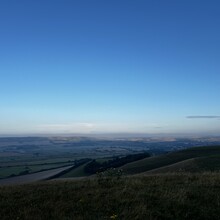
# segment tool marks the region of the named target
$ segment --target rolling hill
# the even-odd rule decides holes
[[[78,219],[89,219],[93,220],[112,219],[125,219],[129,220],[138,219],[147,219],[151,220],[160,219],[179,220],[198,219],[215,220],[219,219],[220,213],[220,172],[220,146],[210,147],[193,148],[144,159],[129,163],[123,166],[124,171],[128,174],[137,174],[139,175],[115,176],[97,176],[74,179],[62,178],[22,185],[8,186],[0,186],[0,211],[2,220],[17,219]],[[82,176],[84,164],[71,171],[76,176]]]
[[[197,172],[212,171],[216,171],[220,170],[220,146],[215,146],[213,147],[197,147],[179,151],[166,154],[158,156],[147,158],[127,164],[121,167],[126,174],[149,173],[155,173],[178,172]]]

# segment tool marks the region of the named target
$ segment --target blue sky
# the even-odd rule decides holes
[[[172,133],[183,134],[220,134],[220,104],[219,100],[220,70],[220,2],[216,0],[209,1],[199,0],[132,0],[43,0],[33,1],[1,0],[0,6],[0,134],[82,133],[121,132],[168,134]]]

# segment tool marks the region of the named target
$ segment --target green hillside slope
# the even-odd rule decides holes
[[[220,169],[220,156],[210,156],[206,157],[202,157],[189,159],[176,163],[158,168],[145,172],[147,174],[168,173],[166,172],[196,172],[215,171],[219,171]]]
[[[125,165],[121,167],[126,174],[135,174],[144,172],[152,170],[155,170],[156,173],[160,170],[157,168],[161,168],[160,172],[166,172],[170,171],[174,172],[178,171],[182,169],[189,172],[206,171],[219,170],[220,166],[220,146],[216,146],[214,147],[198,147],[170,153],[163,155],[148,158],[131,163]],[[154,169],[158,169],[157,171]]]

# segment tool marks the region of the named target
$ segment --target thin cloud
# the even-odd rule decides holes
[[[220,116],[217,116],[207,115],[205,116],[188,116],[185,118],[192,119],[220,119]]]
[[[91,132],[93,129],[95,125],[91,123],[69,123],[65,124],[46,124],[40,125],[36,128],[40,131],[55,132]]]

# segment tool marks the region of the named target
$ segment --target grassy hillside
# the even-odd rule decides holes
[[[193,174],[182,174],[147,176],[129,177],[113,181],[101,182],[96,179],[90,179],[78,181],[52,181],[35,184],[10,187],[0,187],[0,206],[1,220],[21,219],[24,220],[30,219],[34,220],[59,219],[93,220],[110,219],[123,219],[130,220],[139,219],[141,220],[146,219],[150,220],[159,219],[179,220],[186,219],[213,219],[211,220],[219,219],[220,213],[220,173],[206,173],[201,175]]]
[[[206,170],[215,171],[220,169],[220,146],[216,146],[214,147],[198,147],[170,153],[163,155],[148,158],[131,163],[125,165],[121,167],[126,174],[134,174],[148,171],[158,169],[157,172],[159,171],[159,167],[161,172],[165,172],[169,171],[176,172],[182,169],[183,170],[191,172],[206,171]]]
[[[218,156],[212,156],[195,158],[189,159],[176,163],[158,168],[145,172],[147,174],[166,173],[169,172],[196,172],[215,171],[220,171],[220,156],[216,155]]]
[[[79,177],[88,176],[87,172],[86,174],[84,170],[85,166],[90,162],[86,163],[80,166],[75,168],[68,172],[63,175],[59,176],[59,178],[64,178],[75,177]]]

